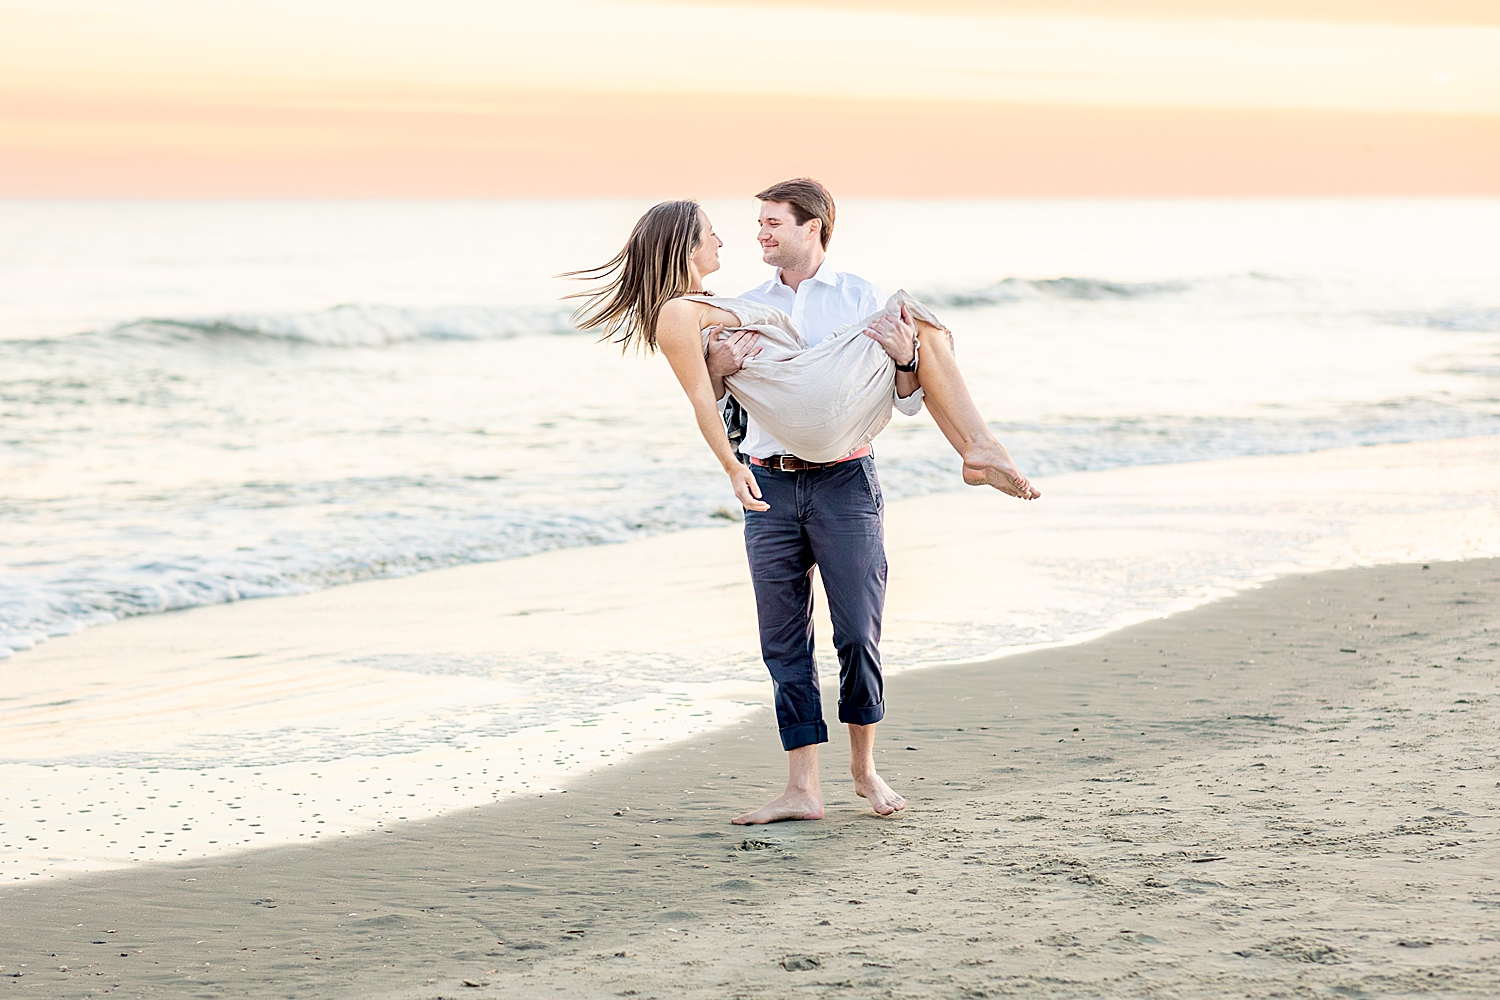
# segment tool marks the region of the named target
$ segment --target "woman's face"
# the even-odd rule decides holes
[[[705,213],[700,212],[700,222],[699,245],[689,259],[700,277],[711,273],[720,269],[719,251],[723,244],[714,232],[711,222]]]

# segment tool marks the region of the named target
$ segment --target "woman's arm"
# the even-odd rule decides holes
[[[695,302],[679,299],[666,304],[661,311],[656,332],[657,345],[665,356],[692,404],[700,432],[730,478],[735,494],[746,509],[762,511],[770,508],[761,498],[761,492],[752,472],[737,460],[726,434],[704,357],[701,330],[713,321],[705,315],[709,308]]]

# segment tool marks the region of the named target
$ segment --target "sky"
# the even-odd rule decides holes
[[[1500,195],[1500,0],[820,0],[540,0],[0,0],[0,196],[123,197],[454,197],[746,195],[783,176],[815,175],[846,196]]]

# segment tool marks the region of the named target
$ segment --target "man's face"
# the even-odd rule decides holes
[[[802,225],[798,225],[791,205],[785,202],[762,202],[759,220],[760,225],[758,239],[763,251],[763,261],[773,266],[796,271],[805,269],[820,246],[820,221],[813,217]]]

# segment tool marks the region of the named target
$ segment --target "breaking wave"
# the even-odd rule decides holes
[[[318,311],[274,314],[234,314],[205,318],[142,318],[114,328],[107,335],[148,340],[184,340],[204,338],[247,338],[306,343],[334,347],[375,347],[420,340],[493,340],[533,334],[569,334],[578,332],[569,320],[570,310],[560,308],[514,307],[464,307],[408,308],[361,305],[342,305]]]
[[[1463,332],[1500,333],[1500,308],[1451,308],[1438,311],[1389,314],[1381,318],[1394,325]]]
[[[1177,281],[1130,283],[1091,278],[1065,277],[1046,279],[1028,279],[1011,277],[981,288],[966,290],[932,290],[918,297],[934,307],[962,308],[1040,299],[1107,300],[1133,299],[1182,292],[1190,287],[1189,283]]]

